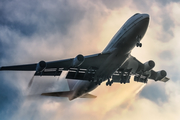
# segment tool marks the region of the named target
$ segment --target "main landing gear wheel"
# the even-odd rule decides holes
[[[107,87],[108,85],[111,86],[113,82],[114,81],[107,81],[106,84]]]
[[[137,41],[136,46],[138,47],[142,47],[142,43],[140,43],[140,41],[142,38],[141,34],[140,36],[139,34],[136,38]]]
[[[102,81],[103,80],[99,80],[98,83],[98,85],[101,85]]]
[[[142,47],[142,43],[136,43],[137,48],[138,47]]]
[[[102,81],[103,83],[102,79],[98,79],[97,81],[94,81],[95,85],[101,85]]]

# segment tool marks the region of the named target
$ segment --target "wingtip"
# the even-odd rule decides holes
[[[0,71],[4,70],[4,67],[2,66],[0,66]]]
[[[41,93],[42,96],[46,96],[48,94],[44,93]]]

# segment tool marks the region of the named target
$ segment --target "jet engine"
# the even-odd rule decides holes
[[[162,71],[158,71],[157,74],[156,79],[159,80],[163,79],[167,74],[165,70],[160,70]]]
[[[143,69],[144,71],[148,71],[152,69],[155,65],[155,62],[151,60],[145,63],[144,64],[144,68]]]
[[[151,71],[151,73],[149,77],[151,79],[153,79],[157,81],[158,80],[160,80],[164,78],[164,76],[165,78],[167,74],[165,70],[160,70],[162,71],[154,72],[156,71]]]
[[[73,60],[72,65],[73,67],[77,67],[81,65],[84,61],[85,59],[83,55],[80,54],[76,56]]]
[[[47,65],[45,61],[41,61],[37,64],[36,68],[36,72],[41,72],[45,69]]]

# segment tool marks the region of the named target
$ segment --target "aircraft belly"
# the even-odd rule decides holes
[[[95,89],[98,85],[97,86],[94,82],[84,81],[78,81],[78,82],[74,88],[74,90],[72,91],[74,91],[70,98],[71,100],[81,96],[84,94],[86,94],[86,93],[91,91]]]
[[[101,67],[100,67],[96,74],[97,79],[98,78],[103,78],[101,77],[105,78],[104,80],[111,76],[128,58],[129,54],[121,54],[117,51],[114,51],[108,58],[108,60],[107,58]]]

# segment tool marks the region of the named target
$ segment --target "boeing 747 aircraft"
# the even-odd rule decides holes
[[[98,87],[102,82],[106,81],[106,86],[111,86],[115,82],[124,83],[129,83],[131,76],[134,76],[134,81],[140,82],[147,83],[148,79],[152,79],[152,80],[165,82],[169,80],[166,76],[167,74],[165,70],[157,71],[152,70],[155,65],[154,61],[150,60],[145,63],[142,63],[135,58],[131,54],[131,50],[135,47],[142,47],[142,43],[140,42],[144,35],[148,27],[149,21],[149,14],[141,14],[137,13],[127,20],[127,21],[113,37],[110,42],[104,50],[100,53],[92,55],[84,56],[80,54],[73,58],[48,62],[42,61],[38,63],[21,65],[9,66],[1,66],[0,70],[28,71],[35,71],[34,76],[60,76],[63,71],[68,71],[66,78],[67,79],[70,91],[62,91],[47,93],[40,94],[46,96],[67,97],[71,100],[79,97],[82,98],[93,98],[97,97],[88,93]],[[32,83],[33,79],[30,80],[29,87]]]

